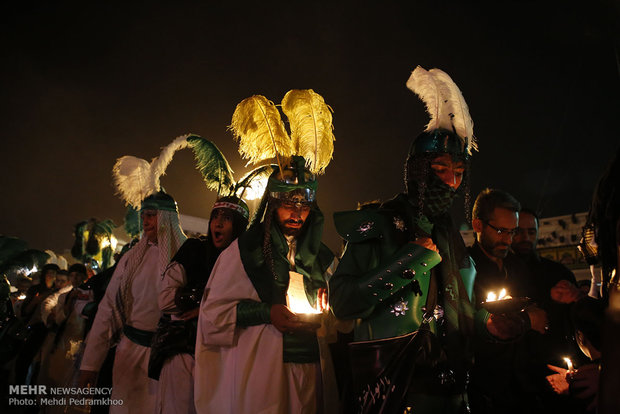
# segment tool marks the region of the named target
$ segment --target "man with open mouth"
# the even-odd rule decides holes
[[[194,405],[194,354],[199,307],[205,286],[215,263],[220,253],[245,231],[248,224],[249,210],[245,202],[237,196],[226,196],[218,199],[213,206],[209,221],[209,233],[206,237],[190,238],[183,244],[166,269],[159,294],[159,306],[164,315],[159,323],[157,333],[153,342],[148,376],[158,381],[157,413],[196,413]]]

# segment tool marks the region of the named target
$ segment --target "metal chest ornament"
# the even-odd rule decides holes
[[[391,309],[390,312],[397,316],[405,315],[407,310],[409,310],[408,305],[408,301],[406,301],[401,296],[401,299],[391,305],[390,304]]]
[[[405,224],[403,219],[399,216],[395,216],[393,219],[393,223],[396,229],[402,232],[404,232],[407,228]]]
[[[362,236],[364,236],[373,228],[375,223],[371,221],[367,221],[369,222],[365,222],[361,223],[357,230]]]

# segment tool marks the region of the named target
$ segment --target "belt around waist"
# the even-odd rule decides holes
[[[129,325],[124,325],[123,332],[128,339],[137,344],[146,347],[150,347],[155,332],[147,331],[136,328]]]

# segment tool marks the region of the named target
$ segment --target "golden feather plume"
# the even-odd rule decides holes
[[[255,95],[245,99],[237,105],[232,118],[230,129],[239,141],[239,151],[242,157],[248,159],[248,163],[255,164],[267,159],[276,158],[281,169],[286,159],[292,156],[294,151],[292,141],[287,133],[278,110],[274,104],[262,95]]]
[[[296,155],[304,156],[308,168],[313,174],[323,173],[332,158],[335,138],[333,133],[332,110],[325,102],[322,96],[310,89],[305,90],[289,90],[282,100],[282,109],[290,122],[291,135]]]

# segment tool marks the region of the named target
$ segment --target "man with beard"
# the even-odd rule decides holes
[[[543,330],[538,326],[538,332],[529,332],[517,341],[508,343],[496,341],[490,342],[481,338],[476,341],[475,354],[476,363],[472,372],[470,395],[473,410],[484,413],[507,413],[536,412],[541,409],[541,395],[547,388],[541,368],[545,368],[545,362],[533,360],[533,354],[528,345],[534,341],[528,338],[546,333],[548,327],[545,312],[534,306],[527,309],[530,314],[535,313],[541,317],[544,322]],[[490,291],[497,293],[504,289],[514,298],[527,297],[534,298],[538,291],[537,285],[528,268],[510,249],[513,237],[518,232],[520,204],[513,196],[504,191],[486,188],[476,198],[472,214],[472,226],[477,238],[468,251],[476,264],[477,276],[474,288],[478,301],[484,301]]]
[[[517,232],[514,236],[511,247],[518,257],[526,263],[539,287],[540,291],[533,297],[541,307],[547,309],[548,305],[553,306],[553,300],[569,303],[577,299],[578,292],[571,287],[577,287],[577,282],[573,273],[562,264],[540,256],[537,251],[537,246],[539,231],[539,217],[533,210],[523,207],[519,213],[519,220]],[[555,324],[550,323],[550,333]]]
[[[268,412],[273,413],[314,413],[321,410],[317,394],[317,383],[321,383],[319,347],[315,330],[319,326],[304,321],[287,306],[289,285],[294,284],[294,280],[301,281],[310,305],[320,310],[326,305],[324,274],[333,260],[333,254],[321,241],[323,218],[315,199],[317,184],[316,177],[305,168],[305,159],[294,156],[291,164],[282,171],[278,169],[269,179],[261,204],[250,227],[219,256],[208,282],[200,309],[196,355],[195,394],[196,410],[201,413],[219,412],[238,413]]]
[[[209,234],[205,237],[188,239],[181,247],[164,273],[158,298],[159,306],[164,315],[159,323],[157,333],[152,345],[151,358],[149,365],[149,377],[158,380],[157,413],[177,413],[184,414],[195,413],[194,400],[194,352],[196,340],[197,320],[201,297],[212,269],[220,253],[230,245],[248,226],[249,210],[245,202],[236,196],[226,196],[218,199],[213,206],[209,221]]]
[[[472,226],[476,236],[474,243],[468,250],[474,260],[478,274],[474,289],[479,300],[484,300],[489,292],[499,292],[501,288],[506,288],[508,294],[514,297],[531,296],[533,291],[531,283],[534,282],[529,271],[525,265],[510,249],[513,237],[518,231],[520,204],[513,196],[501,190],[487,188],[480,193],[475,202],[472,214]]]

